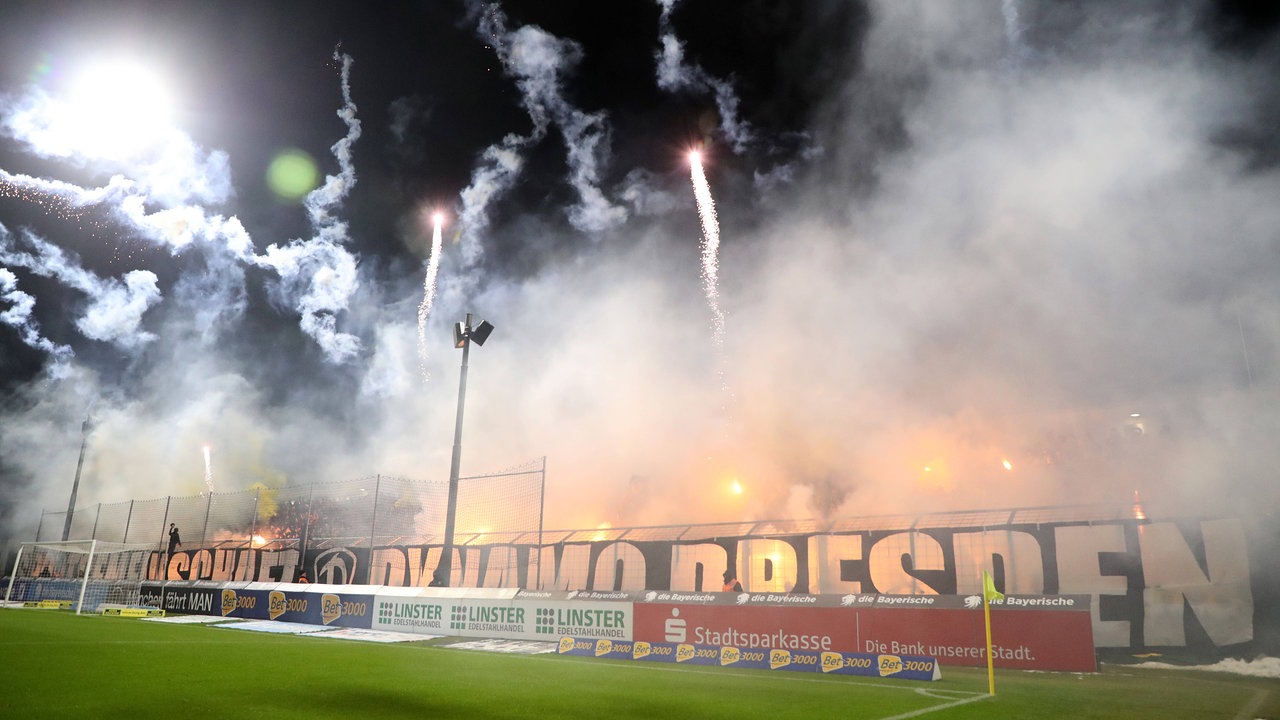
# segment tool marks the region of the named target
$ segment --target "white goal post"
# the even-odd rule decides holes
[[[74,608],[76,613],[95,612],[103,604],[135,605],[139,604],[140,590],[150,556],[158,550],[155,544],[130,544],[91,540],[54,542],[26,542],[21,544],[4,596],[5,604],[18,603],[35,606]]]

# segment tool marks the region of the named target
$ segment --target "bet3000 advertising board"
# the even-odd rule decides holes
[[[680,643],[633,641],[563,637],[558,642],[558,653],[598,658],[697,665],[880,677],[930,681],[940,679],[941,674],[936,659],[929,657],[889,654],[846,653],[830,651],[812,651],[777,649],[760,649]]]

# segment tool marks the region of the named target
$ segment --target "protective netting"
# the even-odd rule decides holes
[[[140,588],[149,561],[156,551],[153,544],[130,544],[93,540],[25,543],[20,547],[13,572],[5,589],[5,602],[55,603],[61,607],[73,608],[78,612],[93,612],[105,604],[138,605]]]
[[[423,482],[401,477],[374,475],[345,481],[280,486],[272,489],[258,484],[246,490],[121,502],[78,509],[73,513],[69,540],[99,540],[113,542],[148,543],[159,552],[168,551],[170,525],[177,530],[182,549],[248,547],[276,549],[291,548],[370,547],[443,541],[449,483],[440,481]],[[488,533],[523,533],[540,531],[545,470],[544,458],[498,473],[459,478],[456,533],[460,537]],[[37,528],[36,541],[62,540],[66,512],[45,512]]]

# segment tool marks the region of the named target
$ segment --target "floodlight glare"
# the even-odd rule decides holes
[[[159,75],[148,65],[129,58],[118,58],[98,61],[83,68],[71,81],[69,91],[60,105],[58,115],[47,131],[57,135],[65,145],[77,153],[90,157],[123,160],[129,159],[155,145],[158,139],[170,131],[172,120],[172,104],[169,93]]]

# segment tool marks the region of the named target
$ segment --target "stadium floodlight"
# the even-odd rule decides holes
[[[454,346],[462,349],[462,356],[454,438],[447,501],[445,535],[441,558],[434,573],[432,584],[438,586],[450,586],[460,465],[461,445],[469,351],[472,342],[482,346],[494,329],[493,325],[483,320],[473,326],[471,313],[467,313],[463,322],[455,323],[453,330]]]
[[[81,427],[82,435],[78,461],[71,491],[61,540],[65,542],[69,539],[81,475],[87,447],[87,443],[91,429],[91,417],[87,415]]]

